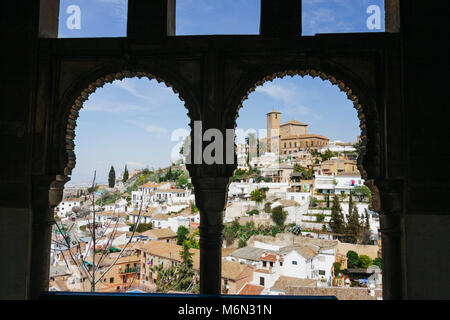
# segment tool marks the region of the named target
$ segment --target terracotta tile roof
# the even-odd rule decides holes
[[[157,207],[147,207],[145,210],[143,207],[142,212],[142,217],[151,217],[160,209]],[[130,212],[129,215],[135,216],[139,216],[139,210],[137,210]]]
[[[263,286],[255,285],[254,285],[247,283],[248,284],[244,285],[238,293],[238,295],[260,295],[264,288]]]
[[[286,291],[291,287],[299,287],[297,286],[306,287],[317,287],[317,280],[309,279],[304,279],[292,277],[284,276],[280,276],[271,288],[271,289],[275,290]]]
[[[314,250],[310,247],[306,245],[304,246],[292,245],[294,246],[291,246],[285,247],[280,250],[282,253],[287,254],[288,252],[295,251],[300,254],[300,255],[306,259],[311,259],[319,254],[318,253],[318,252]]]
[[[178,261],[176,262],[181,262],[180,253],[182,250],[182,246],[177,245],[172,243],[168,243],[164,240],[158,240],[154,241],[149,241],[145,243],[140,243],[139,248],[144,251],[148,254],[168,259]],[[191,247],[190,252],[194,254],[192,256],[193,262],[193,268],[199,271],[200,254],[200,250],[192,248]]]
[[[281,127],[289,125],[307,126],[308,126],[307,124],[303,123],[300,122],[294,119],[292,119],[287,122],[279,126]]]
[[[226,257],[230,255],[233,252],[237,250],[237,248],[223,248],[222,251],[222,257]]]
[[[330,140],[326,137],[321,135],[315,134],[307,134],[305,135],[296,135],[284,137],[283,136],[280,140],[282,141],[287,140],[304,139],[310,139],[315,138],[329,141]]]
[[[335,297],[339,300],[376,300],[382,297],[382,290],[378,289],[374,290],[376,295],[372,297],[370,294],[370,290],[366,288],[346,287],[314,287],[292,286],[285,291],[286,295],[305,296],[331,296]]]
[[[261,261],[263,261],[276,262],[277,260],[277,256],[274,254],[269,253],[267,254],[263,254],[260,258]]]
[[[166,228],[162,229],[154,229],[148,230],[140,234],[141,235],[146,236],[153,239],[169,238],[176,237],[176,233],[174,232],[169,228]]]
[[[174,193],[177,192],[188,192],[184,189],[158,189],[157,192],[170,192],[168,193],[172,192]]]
[[[222,278],[224,278],[234,280],[238,280],[242,278],[243,278],[242,274],[245,269],[250,268],[248,265],[239,263],[240,262],[235,262],[226,260],[222,260]]]
[[[82,202],[84,201],[84,197],[77,198],[73,198],[73,197],[71,198],[67,198],[62,200],[61,202]]]
[[[169,216],[168,218],[168,215],[164,214],[154,214],[152,217],[152,219],[159,220],[168,220]]]

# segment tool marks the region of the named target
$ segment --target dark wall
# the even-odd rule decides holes
[[[386,296],[390,298],[449,298],[450,278],[447,274],[450,269],[450,212],[445,201],[450,191],[450,171],[446,169],[450,159],[450,150],[448,141],[449,123],[446,113],[449,106],[447,95],[447,72],[448,56],[446,30],[446,10],[444,1],[433,1],[424,5],[423,1],[403,0],[401,4],[401,41],[386,51],[384,57],[377,57],[381,72],[377,72],[376,88],[380,114],[379,128],[380,150],[375,151],[383,156],[381,163],[369,164],[379,168],[375,183],[380,190],[381,206],[386,217],[383,223],[385,238],[384,247],[386,274],[384,286],[390,290]],[[6,76],[2,80],[3,100],[0,111],[0,139],[2,151],[0,159],[0,246],[0,298],[34,298],[39,289],[45,288],[49,262],[42,263],[48,238],[41,236],[49,229],[48,190],[59,163],[51,162],[51,129],[56,121],[44,106],[51,98],[51,86],[47,81],[54,67],[51,60],[39,58],[38,24],[39,1],[2,1],[1,17],[4,31],[2,67]],[[186,39],[179,50],[196,46],[196,42]],[[305,40],[306,46],[315,40]],[[38,87],[43,94],[37,97]],[[208,41],[200,46],[206,49]]]

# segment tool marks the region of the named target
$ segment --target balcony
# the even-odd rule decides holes
[[[140,267],[128,267],[130,268],[126,268],[123,270],[121,269],[120,268],[118,273],[121,274],[127,274],[139,272],[138,273],[140,272]]]

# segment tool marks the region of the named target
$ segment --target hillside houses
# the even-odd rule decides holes
[[[181,189],[174,187],[173,183],[167,182],[157,183],[149,182],[139,186],[138,191],[132,191],[131,200],[131,204],[133,208],[139,208],[142,201],[144,206],[155,206],[165,204],[163,205],[172,206],[170,212],[178,211],[188,206],[190,201],[193,200],[191,196],[191,191],[188,189]]]

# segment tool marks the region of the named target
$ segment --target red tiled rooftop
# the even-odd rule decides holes
[[[239,295],[260,295],[264,288],[263,286],[248,284],[248,283],[240,290]]]
[[[277,258],[275,254],[265,254],[260,257],[260,260],[263,261],[276,262],[277,260]]]

